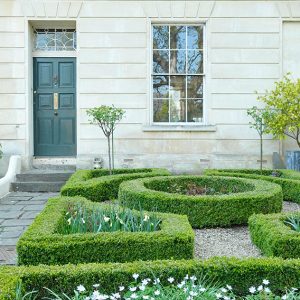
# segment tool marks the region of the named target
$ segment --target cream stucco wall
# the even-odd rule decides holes
[[[73,20],[76,24],[78,35],[77,66],[77,103],[78,109],[77,120],[77,161],[79,167],[88,167],[94,157],[106,155],[106,142],[98,127],[89,124],[85,109],[103,104],[113,105],[126,109],[126,116],[116,130],[116,150],[117,164],[121,166],[146,166],[167,167],[176,171],[196,171],[205,167],[258,167],[259,151],[259,143],[257,133],[249,127],[246,109],[257,104],[255,91],[262,93],[273,86],[274,81],[280,78],[287,68],[283,66],[282,38],[284,21],[300,21],[300,1],[126,1],[50,1],[33,0],[15,1],[0,0],[0,139],[6,154],[21,154],[25,165],[29,166],[33,153],[32,110],[32,87],[30,23],[38,20],[44,22],[56,20],[61,22]],[[150,67],[151,40],[150,36],[151,22],[182,23],[206,22],[206,51],[205,126],[188,128],[165,128],[151,126]],[[266,166],[272,166],[272,152],[282,152],[282,145],[267,135],[265,143],[265,154]]]

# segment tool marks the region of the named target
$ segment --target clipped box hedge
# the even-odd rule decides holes
[[[86,207],[90,208],[104,206],[104,204],[94,203],[83,198],[66,198],[62,197],[50,199],[46,207],[37,217],[32,224],[19,240],[17,245],[18,261],[20,265],[56,264],[100,262],[126,262],[138,260],[177,259],[188,259],[193,258],[194,248],[194,233],[190,225],[186,216],[175,215],[171,214],[157,214],[157,217],[162,220],[160,230],[152,232],[126,232],[122,231],[94,233],[62,234],[56,233],[66,212],[66,208],[69,203],[81,203]]]
[[[251,238],[254,244],[262,251],[264,255],[269,256],[281,257],[286,259],[289,258],[300,258],[300,233],[297,232],[291,229],[292,228],[284,223],[284,222],[288,217],[293,216],[300,216],[300,212],[296,213],[287,213],[264,215],[259,215],[261,214],[251,216],[249,220],[249,226],[250,230]]]
[[[265,213],[280,212],[282,207],[282,191],[280,186],[276,184],[258,180],[235,178],[208,176],[169,176],[162,177],[139,179],[122,183],[119,192],[119,199],[122,205],[132,208],[136,208],[140,206],[147,210],[154,210],[179,214],[187,215],[191,224],[195,228],[236,225],[247,223],[249,216],[255,213]],[[211,187],[229,187],[235,185],[239,188],[240,192],[224,195],[210,195],[192,196],[174,193],[165,192],[170,186],[187,182],[194,183],[204,186]]]
[[[282,169],[278,170],[269,170],[267,169],[263,170],[261,175],[261,170],[257,169],[208,169],[204,171],[205,176],[206,175],[222,176],[239,177],[257,179],[261,179],[269,181],[278,184],[282,187],[283,195],[284,200],[293,202],[300,203],[300,172],[289,170]],[[275,172],[279,177],[272,176],[272,172]]]
[[[91,289],[93,284],[100,283],[101,290],[110,293],[116,291],[120,285],[126,286],[133,281],[132,274],[136,273],[140,275],[140,278],[154,277],[159,277],[163,283],[167,284],[167,278],[173,277],[177,280],[181,280],[187,274],[199,277],[205,275],[205,279],[212,278],[214,282],[232,285],[235,291],[241,294],[249,293],[248,288],[251,286],[257,286],[261,283],[263,279],[270,279],[270,289],[275,293],[284,292],[288,288],[295,287],[299,287],[300,277],[300,260],[285,260],[278,258],[255,258],[247,259],[227,258],[224,257],[205,260],[189,260],[143,261],[127,263],[83,264],[75,265],[53,266],[39,265],[41,266],[0,267],[0,299],[15,299],[14,294],[17,279],[21,282],[24,290],[29,291],[35,290],[42,291],[45,286],[56,292],[64,292],[71,295],[78,285],[82,284],[87,288]],[[44,295],[40,294],[40,298]]]
[[[118,194],[119,185],[124,181],[147,177],[160,176],[170,175],[169,171],[165,169],[116,169],[113,171],[113,175],[109,175],[109,169],[97,169],[95,170],[79,170],[74,173],[69,179],[66,184],[62,187],[61,191],[61,195],[66,196],[81,196],[93,201],[102,202],[100,201],[112,200],[117,198]]]

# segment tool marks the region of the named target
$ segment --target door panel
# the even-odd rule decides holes
[[[34,61],[34,106],[35,156],[75,156],[76,154],[76,63],[75,58],[36,58]]]

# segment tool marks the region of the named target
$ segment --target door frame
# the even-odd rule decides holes
[[[33,103],[32,105],[33,109],[33,138],[34,146],[33,151],[34,157],[36,157],[47,158],[47,157],[51,158],[66,157],[71,158],[77,155],[77,77],[77,58],[68,56],[67,57],[63,56],[55,56],[57,57],[51,56],[39,56],[37,57],[33,57],[32,68],[33,66],[33,71],[32,75],[33,81],[33,93],[32,91]],[[37,155],[36,153],[37,151],[36,146],[37,148],[36,138],[37,140],[36,123],[36,118],[37,106],[36,108],[37,103],[34,103],[34,99],[35,97],[34,92],[37,88],[36,86],[36,82],[37,78],[35,72],[37,71],[36,67],[37,59],[40,59],[58,59],[70,61],[71,58],[74,62],[74,68],[75,66],[74,73],[75,95],[74,100],[75,98],[75,125],[74,123],[75,129],[74,127],[75,133],[75,140],[74,138],[75,143],[74,148],[75,146],[75,155],[62,156],[58,155]]]
[[[79,60],[78,58],[80,33],[77,30],[77,47],[76,51],[47,52],[46,51],[40,52],[33,52],[33,30],[32,28],[37,21],[37,23],[44,22],[46,27],[48,22],[52,23],[71,24],[74,28],[78,28],[76,19],[66,18],[45,18],[25,17],[24,20],[26,46],[24,51],[25,55],[24,59],[25,65],[25,99],[26,113],[25,120],[26,118],[25,148],[25,153],[23,153],[23,166],[26,168],[31,168],[34,155],[34,127],[33,104],[33,57],[52,57],[56,58],[65,57],[71,57],[76,58],[76,78],[75,76],[76,84],[76,130],[77,128],[76,137],[76,156],[73,158],[76,158],[78,154],[78,144],[79,138],[78,134],[79,122],[79,115],[80,111],[79,104],[79,95],[78,78]],[[52,157],[56,159],[60,157]]]

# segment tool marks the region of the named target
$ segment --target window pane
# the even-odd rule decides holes
[[[169,27],[167,26],[153,26],[153,49],[168,49],[169,47]]]
[[[153,53],[153,73],[157,73],[162,74],[166,73],[167,75],[169,72],[169,51],[167,50],[154,50]]]
[[[185,74],[186,72],[186,51],[184,50],[171,50],[171,54],[170,69],[171,74]]]
[[[187,116],[188,122],[202,122],[203,118],[203,99],[188,99],[187,102]]]
[[[170,101],[170,122],[185,122],[186,120],[186,100],[184,99],[175,99],[171,98]]]
[[[187,61],[188,67],[188,73],[191,74],[199,74],[203,73],[203,58],[202,51],[194,50],[189,50],[187,54],[188,58],[188,63]]]
[[[203,77],[201,76],[187,76],[187,98],[203,98]]]
[[[169,96],[169,77],[167,76],[153,76],[153,98],[168,98]]]
[[[201,26],[188,26],[187,31],[187,45],[188,49],[203,49],[203,27]]]
[[[154,99],[153,104],[153,121],[156,122],[169,122],[169,100],[167,99]]]
[[[186,26],[170,26],[170,49],[185,49],[186,47]]]
[[[185,98],[186,86],[186,76],[170,76],[170,97],[173,99],[178,99]]]

